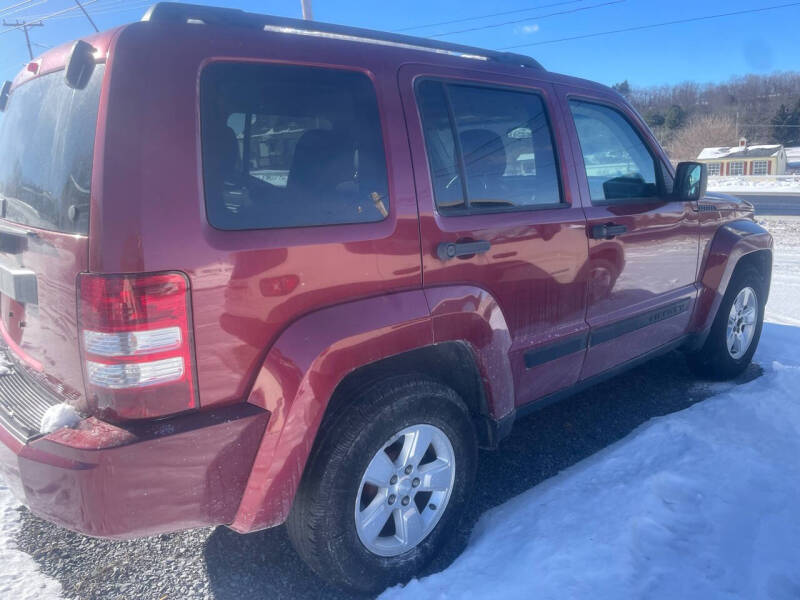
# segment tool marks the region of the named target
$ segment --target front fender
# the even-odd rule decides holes
[[[717,231],[710,244],[701,273],[700,281],[701,287],[692,322],[692,331],[701,334],[706,334],[711,326],[736,266],[743,257],[754,252],[765,250],[772,251],[773,243],[771,233],[753,221],[742,219],[722,225]]]

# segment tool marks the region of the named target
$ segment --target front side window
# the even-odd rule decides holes
[[[758,161],[753,161],[752,166],[752,171],[753,175],[757,175],[762,176],[768,174],[768,162],[765,160],[756,160]]]
[[[621,113],[607,106],[581,101],[569,101],[581,148],[592,201],[609,202],[654,198],[660,195],[657,177],[656,161],[635,129]]]
[[[349,71],[290,65],[245,64],[220,62],[209,65],[204,71],[201,80],[201,125],[206,208],[210,224],[221,229],[257,229],[376,222],[388,216],[389,202],[385,155],[375,92],[367,75]]]
[[[720,165],[720,163],[708,163],[708,175],[711,176],[719,176],[721,172]]]
[[[734,161],[729,164],[730,168],[729,174],[733,176],[735,175],[740,176],[745,174],[745,163],[740,161]]]
[[[442,214],[459,215],[557,206],[561,204],[558,170],[550,127],[541,97],[533,93],[424,80],[417,85],[417,97],[422,118],[427,152],[437,209]]]

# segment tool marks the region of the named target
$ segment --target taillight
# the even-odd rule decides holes
[[[88,397],[101,413],[120,418],[151,418],[195,408],[195,387],[188,279],[182,274],[170,272],[154,274],[80,275],[80,335]]]

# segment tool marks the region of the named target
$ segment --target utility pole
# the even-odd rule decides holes
[[[10,23],[3,19],[3,26],[7,27],[11,27],[23,30],[25,37],[30,59],[33,60],[34,56],[28,31],[29,28],[34,27],[39,27],[45,25],[41,22],[37,22],[29,23],[25,21],[20,21],[18,20],[14,23]]]
[[[99,32],[99,30],[95,23],[90,16],[81,3],[80,0],[74,0],[76,5],[78,6],[92,26],[96,32]]]
[[[302,15],[304,20],[313,20],[312,11],[312,0],[301,0],[302,11]]]

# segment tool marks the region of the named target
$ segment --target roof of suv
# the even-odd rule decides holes
[[[525,55],[491,50],[417,37],[341,25],[245,12],[239,9],[223,8],[173,2],[159,2],[150,7],[141,21],[171,25],[205,25],[289,34],[328,39],[340,43],[368,43],[399,51],[406,50],[413,53],[426,52],[444,57],[469,59],[487,66],[493,64],[506,71],[510,71],[574,87],[602,91],[618,96],[611,88],[592,81],[546,71],[538,61]],[[38,68],[33,72],[26,68],[22,69],[15,78],[13,87],[42,74],[63,68],[71,52],[74,40],[46,52],[32,61],[38,63]],[[105,56],[115,36],[131,24],[81,38],[95,48],[95,56]]]
[[[403,47],[418,50],[424,50],[496,62],[540,70],[545,70],[535,59],[525,55],[490,50],[418,37],[334,24],[250,13],[237,9],[212,7],[200,5],[170,2],[159,2],[151,7],[143,17],[142,21],[182,23],[196,23],[243,27],[302,34]]]

